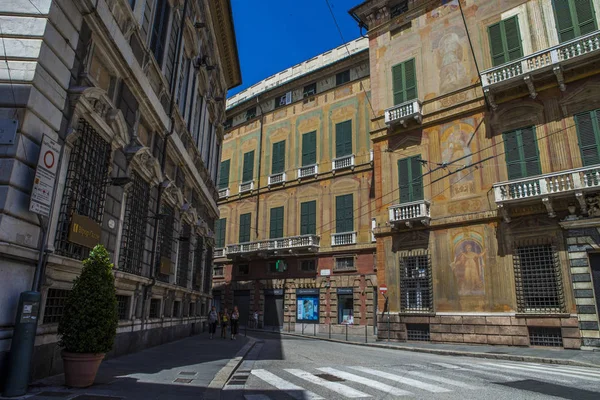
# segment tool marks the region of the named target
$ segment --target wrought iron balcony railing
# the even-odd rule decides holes
[[[314,165],[303,166],[299,168],[297,173],[298,179],[309,177],[317,176],[318,174],[318,165],[316,164],[312,164]]]
[[[277,253],[281,251],[290,251],[297,250],[316,251],[320,246],[320,237],[316,235],[303,235],[299,236],[280,238],[251,242],[227,245],[226,256],[243,255],[247,255],[252,253],[267,252]]]
[[[268,177],[268,186],[277,185],[282,184],[286,182],[286,174],[284,171],[283,173],[273,174]]]
[[[385,123],[388,125],[393,125],[400,124],[407,128],[409,120],[414,119],[418,124],[422,124],[422,104],[417,98],[392,107],[385,110]]]
[[[389,223],[394,224],[404,223],[411,228],[413,223],[419,221],[424,225],[428,225],[431,219],[430,212],[430,201],[422,200],[412,202],[394,205],[389,208]]]
[[[244,182],[239,185],[239,192],[240,194],[254,190],[254,182],[253,180],[251,181]]]
[[[348,232],[338,233],[332,234],[331,241],[331,245],[334,246],[349,245],[356,244],[357,238],[357,232],[355,231],[353,232]]]
[[[227,188],[223,188],[218,190],[218,195],[219,199],[228,198],[230,194],[230,191],[228,187]]]
[[[332,170],[334,171],[343,169],[348,168],[353,168],[355,165],[355,157],[352,153],[352,155],[345,156],[337,158],[335,158],[332,162]]]

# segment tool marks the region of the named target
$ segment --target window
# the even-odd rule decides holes
[[[301,271],[304,272],[315,272],[316,270],[316,260],[302,260],[301,263]]]
[[[191,59],[186,58],[182,64],[179,81],[178,94],[178,99],[179,109],[182,117],[186,116],[185,115],[185,111],[187,100],[187,94],[189,82],[190,69]]]
[[[222,266],[217,266],[213,268],[213,276],[216,277],[223,277],[224,275],[224,267]]]
[[[336,199],[336,233],[352,232],[354,231],[353,210],[353,197],[352,193],[347,195],[337,196]]]
[[[311,165],[316,164],[317,160],[316,151],[316,131],[312,131],[302,135],[302,166],[307,166]]]
[[[488,27],[488,33],[493,66],[497,66],[522,57],[523,56],[522,43],[519,31],[518,16],[513,16],[515,17],[508,18]]]
[[[241,275],[244,276],[249,274],[249,265],[247,264],[240,264],[242,265],[237,265],[237,275]]]
[[[595,110],[575,115],[575,121],[577,129],[579,144],[583,166],[588,166],[600,164],[600,110]]]
[[[203,237],[197,235],[196,243],[194,251],[194,269],[192,286],[194,290],[200,290],[203,283],[203,279],[206,279],[206,273],[207,267],[204,263],[205,250],[204,241]],[[215,224],[216,227],[218,227],[219,220]]]
[[[416,74],[415,59],[411,59],[403,63],[395,65],[392,69],[393,93],[393,97],[394,105],[398,105],[413,99],[417,98],[417,85]]]
[[[219,176],[219,181],[218,185],[219,189],[224,189],[228,188],[229,184],[230,166],[230,160],[226,160],[221,162]]]
[[[336,74],[336,86],[338,86],[346,83],[350,81],[350,70],[347,70]]]
[[[227,118],[223,124],[224,129],[226,129],[226,130],[231,128],[233,124],[233,122],[232,118]]]
[[[216,248],[221,248],[225,247],[226,229],[226,218],[222,218],[218,220],[217,219],[215,226],[215,244]]]
[[[273,143],[272,168],[272,174],[276,174],[283,173],[285,169],[285,141],[281,141],[279,142]]]
[[[177,45],[178,37],[179,30],[180,18],[177,13],[173,13],[168,43],[167,55],[165,63],[165,76],[169,84],[170,89],[176,86],[177,80],[177,71],[173,71]]]
[[[292,99],[292,92],[290,91],[283,95],[275,98],[274,104],[274,108],[276,109],[291,103]]]
[[[125,209],[119,265],[119,269],[131,273],[138,275],[142,275],[143,258],[149,205],[150,191],[150,186],[135,170],[132,175],[132,184],[127,195]]]
[[[172,317],[177,318],[181,317],[180,316],[181,308],[181,301],[175,301],[174,304],[173,308],[173,312]]]
[[[54,323],[58,323],[62,317],[64,312],[64,308],[70,291],[68,290],[56,289],[50,288],[47,293],[45,306],[44,313],[43,323],[46,324]]]
[[[353,317],[354,306],[353,289],[351,288],[337,288],[338,306],[338,324],[345,324],[351,316]]]
[[[122,83],[121,89],[118,100],[119,104],[119,108],[122,112],[124,118],[128,127],[129,133],[132,134],[135,128],[136,122],[136,114],[139,106],[137,101],[135,97],[128,87],[125,83]]]
[[[248,109],[246,113],[246,120],[249,120],[255,118],[257,114],[256,113],[256,107],[251,107],[253,108]]]
[[[301,235],[316,234],[316,201],[310,201],[301,203],[301,215],[300,220],[301,224]]]
[[[251,228],[250,224],[251,218],[251,213],[248,213],[240,215],[239,234],[239,243],[245,243],[250,241],[250,236]]]
[[[351,270],[355,270],[355,257],[353,256],[349,256],[345,257],[339,257],[335,258],[334,269],[334,270],[338,271]]]
[[[303,96],[304,98],[312,96],[316,94],[317,90],[317,86],[316,82],[311,84],[303,87]]]
[[[170,9],[168,0],[157,0],[155,16],[151,35],[150,49],[159,65],[161,65],[163,60],[167,29],[170,13]]]
[[[401,311],[422,311],[427,312],[432,310],[433,299],[431,265],[429,255],[425,254],[421,255],[412,255],[400,257],[400,281],[401,303]]]
[[[159,236],[160,234],[159,245],[159,251],[160,257],[159,270],[157,275],[157,279],[168,282],[171,271],[171,260],[173,240],[174,224],[174,212],[173,208],[167,205],[163,204],[161,214]]]
[[[122,295],[118,295],[116,296],[117,300],[117,304],[118,316],[119,320],[127,320],[129,317],[129,303],[131,298],[130,296]]]
[[[149,314],[149,318],[158,318],[160,317],[161,299],[151,299],[150,301]]]
[[[352,122],[353,121],[349,120],[336,124],[336,158],[352,155]]]
[[[98,224],[102,223],[111,151],[111,146],[84,119],[80,119],[78,125],[78,137],[72,149],[68,165],[63,197],[61,204],[55,244],[56,252],[61,255],[81,260],[87,257],[90,249],[68,241],[72,217],[76,214],[85,217]]]
[[[564,299],[560,266],[556,249],[551,245],[517,247],[513,257],[518,308],[520,312],[530,312],[534,313],[545,312],[564,312]]]
[[[270,239],[278,238],[282,238],[284,235],[284,207],[276,207],[270,209]]]
[[[251,181],[253,180],[254,158],[254,150],[251,151],[244,154],[243,162],[243,166],[242,183]]]
[[[212,266],[214,255],[214,248],[208,245],[205,253],[204,266],[203,273],[204,271],[203,284],[202,290],[205,294],[209,294],[212,284],[212,270],[207,266]]]
[[[179,244],[177,272],[177,285],[182,287],[186,287],[188,286],[190,262],[190,250],[191,228],[189,224],[182,224],[182,230],[181,235],[179,239]]]
[[[560,42],[564,42],[592,32],[597,29],[593,4],[591,0],[553,0],[557,28]]]
[[[415,156],[413,157],[405,158],[398,161],[399,191],[400,189],[400,203],[404,203],[423,200],[424,196],[423,191],[421,156]]]
[[[539,175],[541,172],[535,130],[533,126],[504,133],[503,135],[505,150],[505,156],[509,180],[518,179],[531,176]]]

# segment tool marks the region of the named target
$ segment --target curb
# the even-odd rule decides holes
[[[236,354],[215,376],[208,386],[206,395],[204,397],[205,400],[219,400],[221,397],[221,391],[225,385],[238,368],[249,351],[253,348],[257,341],[255,338],[248,337],[248,343],[241,348]]]
[[[405,346],[401,346],[373,343],[349,342],[337,339],[333,339],[283,332],[271,332],[265,331],[265,333],[279,334],[281,335],[299,337],[309,339],[313,339],[343,344],[367,347],[395,350],[415,352],[451,356],[461,356],[479,358],[514,361],[540,363],[562,365],[586,367],[599,369],[600,365],[584,362],[572,360],[550,358],[531,356],[525,356],[505,354],[495,354],[476,352],[453,350],[420,348]]]

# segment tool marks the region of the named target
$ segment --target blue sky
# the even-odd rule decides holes
[[[235,27],[242,74],[242,85],[228,92],[228,97],[269,76],[342,44],[342,40],[327,6],[327,0],[231,0],[233,10]],[[349,9],[363,1],[360,0],[329,0],[345,41],[349,41],[359,37],[359,26],[348,13]]]

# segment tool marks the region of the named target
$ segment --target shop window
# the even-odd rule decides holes
[[[318,323],[319,319],[319,289],[296,289],[296,300],[297,304],[296,317],[297,322],[307,322]]]
[[[116,296],[117,300],[117,304],[118,316],[119,320],[127,320],[129,317],[129,306],[131,297],[126,295],[118,295]]]
[[[149,207],[150,189],[149,185],[137,172],[133,172],[132,177],[132,185],[127,194],[120,255],[119,268],[124,271],[138,275],[142,275],[143,256],[146,233],[148,211]]]
[[[301,271],[304,272],[315,272],[316,270],[316,260],[302,260],[301,263]]]
[[[47,293],[45,306],[43,323],[45,324],[58,323],[62,317],[64,312],[64,308],[66,304],[66,301],[70,291],[69,290],[55,289],[50,288]]]
[[[149,314],[149,318],[158,318],[160,317],[161,299],[151,299],[150,302]]]
[[[428,254],[422,255],[409,255],[400,258],[400,280],[401,302],[401,312],[412,311],[428,312],[432,310],[433,302],[432,280],[430,258]]]
[[[339,257],[335,258],[334,269],[336,271],[346,271],[351,270],[349,271],[355,270],[355,257],[353,256],[349,256],[347,257]]]
[[[518,308],[519,312],[542,313],[565,312],[564,298],[560,265],[556,249],[551,245],[517,247],[513,257]]]
[[[191,228],[189,224],[183,224],[182,234],[179,239],[179,249],[177,271],[177,285],[183,287],[187,287],[188,283],[189,270],[190,266],[190,250]]]
[[[354,305],[353,288],[337,288],[338,306],[338,324],[354,324]]]

